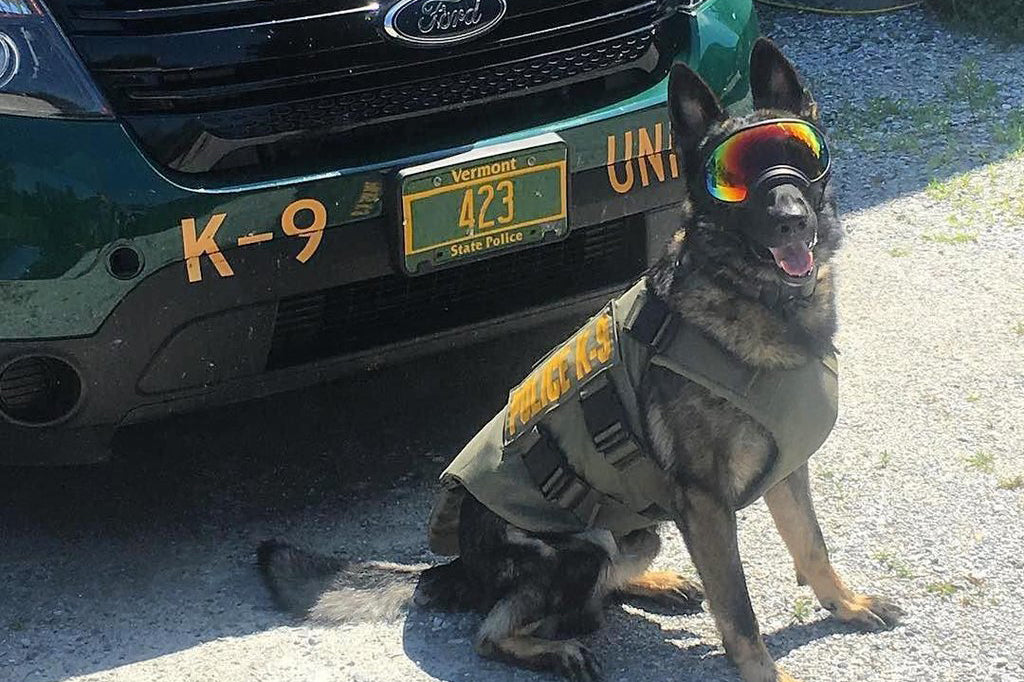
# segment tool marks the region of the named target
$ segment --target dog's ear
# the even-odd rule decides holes
[[[791,112],[801,117],[814,121],[818,119],[818,108],[810,94],[802,85],[794,67],[774,44],[766,38],[758,38],[752,49],[750,71],[751,87],[754,109],[777,109]]]
[[[670,118],[677,147],[685,153],[694,150],[707,131],[709,125],[723,114],[723,110],[715,95],[703,80],[685,64],[675,64],[672,69],[669,82],[668,97]]]

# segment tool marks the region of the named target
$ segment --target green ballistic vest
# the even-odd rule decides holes
[[[643,278],[537,363],[526,379],[511,391],[506,405],[466,446],[441,475],[442,490],[432,512],[429,528],[430,549],[441,555],[458,555],[458,511],[467,492],[511,524],[531,532],[574,533],[599,527],[619,536],[672,518],[673,492],[667,476],[648,453],[646,427],[640,413],[636,389],[652,364],[673,372],[725,399],[757,421],[772,435],[776,446],[776,458],[744,494],[740,505],[745,507],[806,462],[827,437],[836,420],[838,405],[838,367],[833,354],[790,370],[766,370],[748,366],[693,327],[684,323],[648,292]]]

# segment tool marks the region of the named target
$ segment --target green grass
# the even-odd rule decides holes
[[[908,106],[903,100],[886,96],[878,96],[872,98],[868,101],[864,111],[864,122],[872,127],[876,126],[890,118],[901,118],[907,110]]]
[[[996,142],[1009,147],[1015,151],[1024,150],[1024,108],[1011,109],[998,121],[993,125],[993,138]]]
[[[991,453],[983,452],[977,452],[967,458],[966,462],[968,467],[986,473],[991,473],[994,468],[994,457]]]
[[[1024,149],[1013,151],[1001,162],[982,169],[960,174],[944,179],[933,178],[926,187],[925,192],[929,199],[949,204],[946,221],[955,230],[963,233],[959,238],[953,237],[948,240],[941,237],[935,241],[950,243],[973,241],[971,233],[983,229],[998,221],[1008,221],[1016,223],[1024,219],[1024,176],[1015,170],[1024,161]],[[967,232],[968,227],[975,229]]]
[[[957,154],[952,144],[948,144],[944,149],[929,156],[926,163],[926,167],[929,172],[935,172],[951,164],[957,158]]]
[[[968,189],[970,185],[970,176],[967,174],[962,174],[946,180],[940,180],[936,178],[932,178],[926,186],[926,194],[931,198],[937,200],[946,200],[951,198]]]
[[[984,35],[1017,42],[1024,42],[1024,8],[1019,0],[929,0],[929,5],[955,28],[965,28]]]
[[[920,142],[916,136],[907,135],[895,137],[892,142],[892,147],[897,151],[903,152],[909,155],[919,154],[922,150]]]
[[[977,242],[977,235],[973,233],[961,231],[957,231],[951,234],[933,233],[922,234],[921,238],[927,242],[953,245],[957,245]]]
[[[908,111],[906,112],[907,118],[919,128],[934,128],[940,132],[950,132],[952,125],[950,118],[950,110],[948,106],[944,104],[934,103],[925,103],[909,107]]]
[[[921,136],[936,132],[947,139],[952,130],[950,119],[950,108],[946,104],[932,102],[920,103],[909,100],[884,96],[870,98],[862,105],[845,104],[839,109],[837,117],[836,138],[848,138],[863,150],[872,153],[888,149],[894,149],[910,154],[921,153]],[[885,124],[892,120],[912,122],[917,130],[913,135],[888,136],[882,141],[868,133],[882,133],[888,128]]]
[[[1003,478],[998,481],[997,486],[999,489],[1012,491],[1024,489],[1024,475],[1017,475],[1012,477]]]
[[[960,590],[961,588],[951,582],[945,581],[940,581],[926,585],[925,589],[928,593],[944,597],[950,597]]]
[[[805,597],[800,597],[795,600],[792,608],[791,615],[792,621],[798,623],[805,623],[813,616],[813,600]]]
[[[953,99],[965,101],[974,109],[986,109],[995,104],[998,94],[998,85],[994,82],[983,77],[980,72],[980,66],[976,58],[970,57],[965,59],[961,66],[954,75],[952,81],[947,86],[947,95]]]
[[[909,566],[897,557],[890,553],[885,551],[879,551],[874,554],[872,558],[884,567],[883,568],[897,577],[903,579],[910,579],[915,576]]]

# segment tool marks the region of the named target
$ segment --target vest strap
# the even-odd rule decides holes
[[[580,396],[586,426],[594,442],[595,448],[623,477],[651,482],[659,482],[664,475],[646,456],[629,425],[628,416],[614,384],[604,375],[600,375],[581,389]],[[654,502],[641,510],[633,510],[642,516],[658,521],[671,518],[662,506]],[[655,483],[650,483],[646,486],[649,491],[656,489]]]
[[[600,376],[582,389],[580,395],[585,421],[596,448],[612,466],[621,472],[626,469],[643,455],[639,445],[629,429],[625,410],[611,382],[605,376]]]
[[[591,527],[600,510],[602,495],[578,476],[554,441],[535,425],[527,437],[534,442],[521,456],[532,479],[547,500],[573,514],[587,527]]]

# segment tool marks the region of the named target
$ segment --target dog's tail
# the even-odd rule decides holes
[[[262,542],[257,551],[258,567],[277,605],[283,610],[315,621],[334,624],[393,620],[402,614],[414,602],[421,606],[450,609],[470,608],[465,595],[473,593],[465,588],[465,576],[459,560],[441,566],[407,565],[383,562],[355,562],[309,553],[278,540]]]

